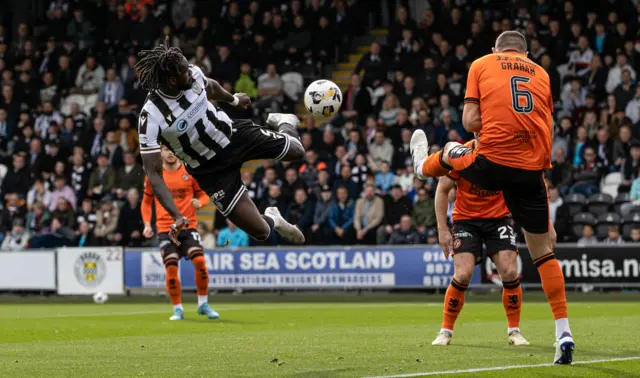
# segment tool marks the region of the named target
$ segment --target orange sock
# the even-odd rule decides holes
[[[166,271],[166,289],[169,294],[171,301],[173,305],[181,305],[181,284],[179,279],[178,270],[178,260],[174,259],[170,259],[165,261]]]
[[[534,262],[540,275],[542,286],[551,309],[555,320],[568,317],[567,303],[565,293],[565,286],[564,277],[559,264],[553,252],[552,252],[534,260]]]
[[[191,260],[193,264],[195,271],[195,281],[197,289],[198,296],[204,296],[208,295],[209,274],[206,266],[204,257],[202,251],[196,251],[191,256]]]
[[[453,168],[449,167],[445,167],[445,164],[442,160],[442,149],[436,153],[429,155],[422,164],[421,169],[421,175],[425,177],[438,177],[446,175]]]
[[[522,295],[522,288],[517,277],[516,280],[507,282],[503,281],[502,300],[508,322],[508,328],[519,328],[521,311]]]
[[[453,278],[446,292],[444,304],[444,313],[442,327],[444,329],[453,330],[455,322],[459,314],[463,307],[465,298],[465,292],[468,286],[460,284]]]

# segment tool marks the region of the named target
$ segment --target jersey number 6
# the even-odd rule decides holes
[[[531,79],[527,77],[521,76],[512,76],[510,79],[510,85],[512,101],[512,106],[515,112],[527,114],[533,112],[534,104],[533,97],[530,91],[526,89],[518,87],[519,83],[529,83]]]

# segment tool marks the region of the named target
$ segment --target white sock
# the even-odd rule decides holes
[[[445,329],[446,328],[441,328],[440,332],[443,333],[441,332],[445,332],[449,334],[449,335],[453,335],[453,330]]]
[[[279,217],[274,217],[267,214],[263,214],[266,216],[272,219],[272,220],[274,224],[274,228],[276,228],[280,226],[280,221]]]
[[[198,306],[201,306],[203,304],[208,303],[208,295],[198,295]]]
[[[423,169],[423,165],[426,161],[426,159],[425,157],[415,168],[414,166],[415,171],[415,175],[421,180],[426,180],[422,173]]]
[[[556,339],[560,339],[561,335],[566,332],[571,333],[569,326],[569,323],[568,318],[561,318],[556,320],[555,319],[556,333]]]
[[[514,327],[516,328],[508,328],[508,335],[515,331],[521,332],[520,331],[519,327]]]
[[[179,310],[183,310],[182,304],[175,304],[177,305],[173,305],[174,310],[181,309]]]

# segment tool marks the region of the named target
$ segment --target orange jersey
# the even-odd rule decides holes
[[[465,101],[479,103],[481,115],[482,126],[479,136],[479,142],[476,152],[496,163],[507,166],[527,170],[539,170],[551,167],[552,121],[553,102],[551,93],[549,76],[543,68],[530,60],[523,54],[513,51],[501,53],[490,54],[474,61],[469,70]]]
[[[180,168],[174,171],[163,170],[163,177],[181,214],[189,219],[189,227],[195,228],[197,222],[196,211],[191,202],[195,198],[199,200],[201,206],[205,206],[209,201],[209,197],[201,189],[193,177],[188,174],[183,164],[181,164]],[[174,221],[170,214],[166,211],[155,197],[152,190],[149,180],[145,177],[144,193],[141,208],[143,221],[147,223],[151,221],[152,211],[152,205],[155,199],[156,219],[156,226],[159,233],[170,232],[170,226]]]
[[[460,220],[481,219],[498,219],[506,217],[510,214],[501,191],[490,191],[482,189],[462,178],[458,171],[453,170],[447,175],[456,182],[457,189],[452,216],[454,221]],[[465,143],[465,146],[473,148],[474,140]]]

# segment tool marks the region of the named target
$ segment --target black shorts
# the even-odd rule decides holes
[[[259,159],[274,159],[279,160],[286,156],[288,152],[293,139],[291,136],[268,129],[255,124],[250,120],[240,119],[242,120],[234,120],[233,131],[229,143],[221,153],[215,156],[205,164],[197,168],[187,168],[188,172],[192,175],[199,185],[211,198],[220,213],[226,217],[230,214],[239,199],[246,190],[241,178],[240,170],[244,162]]]
[[[171,242],[168,233],[159,233],[158,238],[159,246],[163,257],[176,252],[181,257],[188,258],[188,250],[194,247],[198,247],[202,250],[203,248],[200,241],[200,235],[196,229],[181,230],[178,236],[178,240],[181,244],[178,246]]]
[[[482,155],[477,155],[472,164],[460,172],[463,178],[485,190],[496,191],[503,191],[505,202],[514,220],[528,232],[535,234],[542,234],[549,231],[549,214],[547,188],[542,170],[532,171],[509,167],[492,162]]]
[[[490,256],[496,253],[504,250],[517,251],[516,239],[514,231],[511,225],[511,218],[507,218],[495,219],[461,220],[453,222],[452,234],[453,232],[453,248],[454,254],[466,252],[476,255],[476,263],[480,262],[483,256],[483,244],[485,245],[487,255]]]

